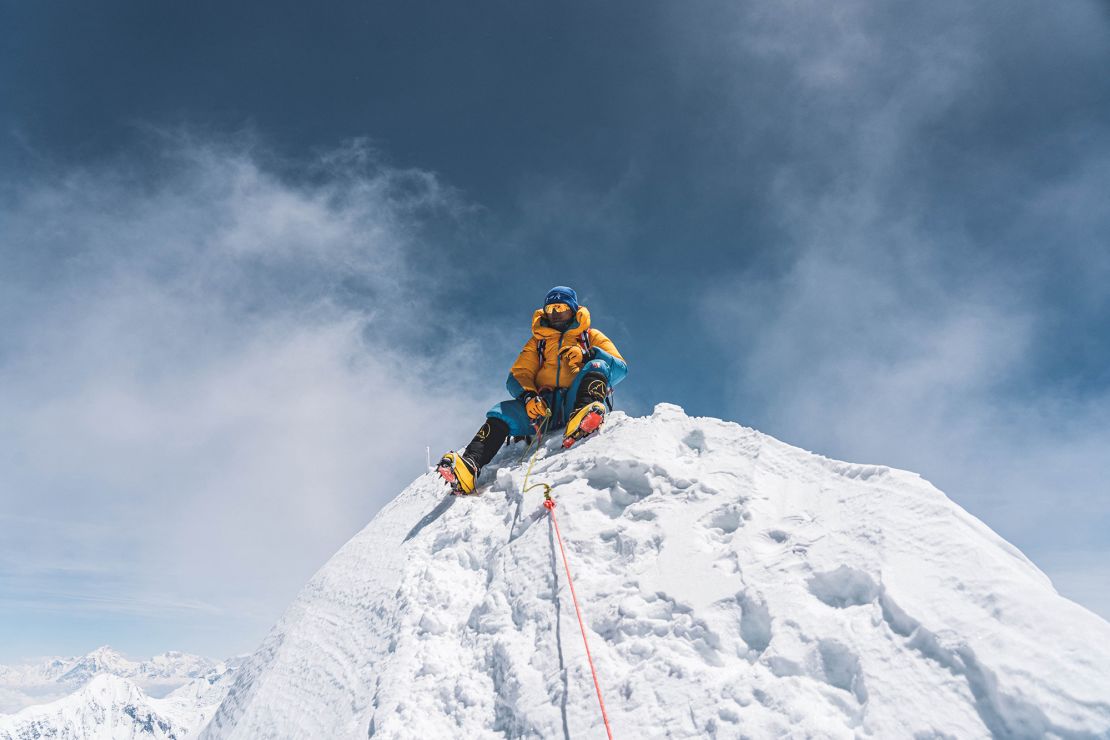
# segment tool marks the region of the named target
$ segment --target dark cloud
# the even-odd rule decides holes
[[[647,3],[624,0],[600,5],[369,3],[146,6],[132,3],[4,4],[0,24],[10,31],[0,59],[0,166],[7,172],[2,233],[7,281],[0,300],[9,322],[0,358],[40,401],[61,355],[81,358],[83,395],[51,406],[75,436],[111,402],[116,377],[135,378],[138,398],[222,389],[221,394],[268,404],[295,394],[302,376],[326,376],[345,409],[338,426],[369,435],[352,409],[373,404],[373,383],[394,384],[397,362],[406,366],[402,396],[416,403],[462,397],[458,421],[417,423],[392,436],[454,441],[499,394],[502,375],[523,339],[530,307],[553,282],[574,284],[633,365],[619,402],[634,413],[670,399],[697,413],[729,416],[824,453],[917,469],[1073,584],[1097,583],[1107,515],[1101,450],[1107,441],[1110,238],[1110,22],[1105,3],[766,2]],[[306,564],[337,544],[338,521],[356,527],[370,512],[337,495]],[[260,396],[247,379],[270,353],[288,362],[287,384]],[[384,346],[401,359],[353,373],[369,348]],[[195,140],[170,144],[156,132],[183,123]],[[139,408],[118,433],[154,422]],[[227,131],[254,131],[228,146]],[[355,463],[337,481],[367,473]],[[212,436],[238,449],[222,426]]]
[[[738,375],[732,408],[758,426],[793,441],[836,456],[885,462],[920,471],[1021,547],[1058,565],[1060,547],[1108,547],[1103,532],[1110,510],[1102,482],[1110,473],[1097,450],[1110,442],[1105,345],[1090,341],[1108,325],[1104,292],[1110,210],[1103,195],[1110,186],[1110,110],[1100,72],[1110,59],[1106,17],[1094,3],[1049,9],[1028,5],[800,3],[727,9],[691,20],[690,37],[712,30],[714,56],[732,52],[734,89],[726,99],[745,115],[758,117],[765,146],[740,136],[737,163],[757,155],[756,147],[780,154],[768,206],[786,234],[779,257],[739,278],[722,280],[704,305],[705,317],[725,317],[716,334],[731,349]],[[764,76],[771,76],[781,94],[758,95]]]

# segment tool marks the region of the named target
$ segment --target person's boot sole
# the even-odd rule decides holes
[[[604,419],[604,414],[596,411],[587,414],[580,424],[574,435],[564,439],[563,444],[563,449],[569,449],[575,442],[585,438],[597,431]]]

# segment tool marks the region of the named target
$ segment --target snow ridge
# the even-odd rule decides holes
[[[554,484],[560,520],[615,736],[687,738],[756,736],[875,737],[1110,737],[1110,623],[1056,594],[1047,578],[1023,555],[917,475],[889,468],[830,461],[733,423],[686,416],[678,407],[662,404],[646,419],[613,413],[603,433],[563,452],[554,440],[542,447],[532,478]],[[523,444],[504,449],[481,477],[480,497],[452,498],[432,474],[420,477],[318,571],[243,670],[202,736],[209,738],[306,737],[536,738],[597,736],[600,718],[553,534],[537,490],[521,496]]]

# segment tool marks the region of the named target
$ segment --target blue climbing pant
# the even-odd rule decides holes
[[[598,358],[590,361],[584,365],[569,388],[560,388],[540,393],[551,411],[552,417],[548,425],[549,430],[559,429],[565,426],[571,416],[581,383],[589,375],[603,377],[610,388],[622,379],[627,371],[623,362],[606,354],[604,358]],[[499,418],[507,424],[511,436],[521,437],[533,435],[535,431],[527,415],[524,402],[515,398],[497,404],[487,412],[487,418]],[[507,384],[509,391],[519,396],[523,391],[518,382],[510,375]]]

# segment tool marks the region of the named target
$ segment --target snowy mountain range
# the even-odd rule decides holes
[[[614,413],[602,433],[564,452],[553,439],[541,448],[530,481],[549,482],[615,738],[789,737],[968,738],[1110,737],[1110,623],[1056,593],[1047,577],[1017,550],[919,476],[881,466],[849,464],[814,455],[737,424],[687,415],[666,403],[645,419]],[[431,472],[414,482],[318,572],[242,670],[203,738],[604,738],[600,714],[552,525],[538,488],[523,494],[523,443],[503,450],[482,475],[479,497],[451,498]]]
[[[133,681],[108,673],[97,674],[75,693],[53,702],[29,707],[13,715],[0,717],[0,740],[36,740],[40,738],[57,738],[67,740],[131,740],[141,738],[157,740],[182,740],[193,736],[208,722],[224,697],[235,671],[225,665],[219,665],[203,676],[192,680],[161,699],[149,697]]]
[[[130,680],[152,694],[163,694],[205,674],[218,664],[213,660],[181,652],[171,651],[146,660],[134,661],[107,646],[102,646],[82,657],[53,657],[34,662],[12,666],[0,665],[0,712],[12,712],[27,706],[66,695],[82,687],[94,676],[103,673]]]
[[[814,455],[737,424],[689,416],[665,403],[644,419],[614,412],[602,432],[564,452],[555,439],[541,444],[529,483],[548,483],[615,738],[865,737],[888,738],[1110,738],[1110,623],[1056,593],[1047,577],[1017,550],[917,475],[880,466],[849,464]],[[392,501],[312,578],[257,651],[236,670],[216,668],[161,700],[148,698],[128,679],[99,674],[77,695],[0,719],[0,738],[300,738],[604,738],[601,716],[553,525],[539,487],[523,492],[527,449],[520,443],[504,448],[482,475],[477,496],[452,498],[434,473],[423,475]],[[42,676],[87,675],[75,666],[48,666]]]
[[[227,692],[238,661],[220,663],[181,652],[168,652],[148,660],[132,661],[106,646],[78,658],[53,658],[18,666],[0,666],[0,698],[6,702],[5,711],[16,712],[9,715],[0,714],[0,740],[23,740],[46,737],[79,740],[95,738],[184,738],[193,736],[209,720]]]

